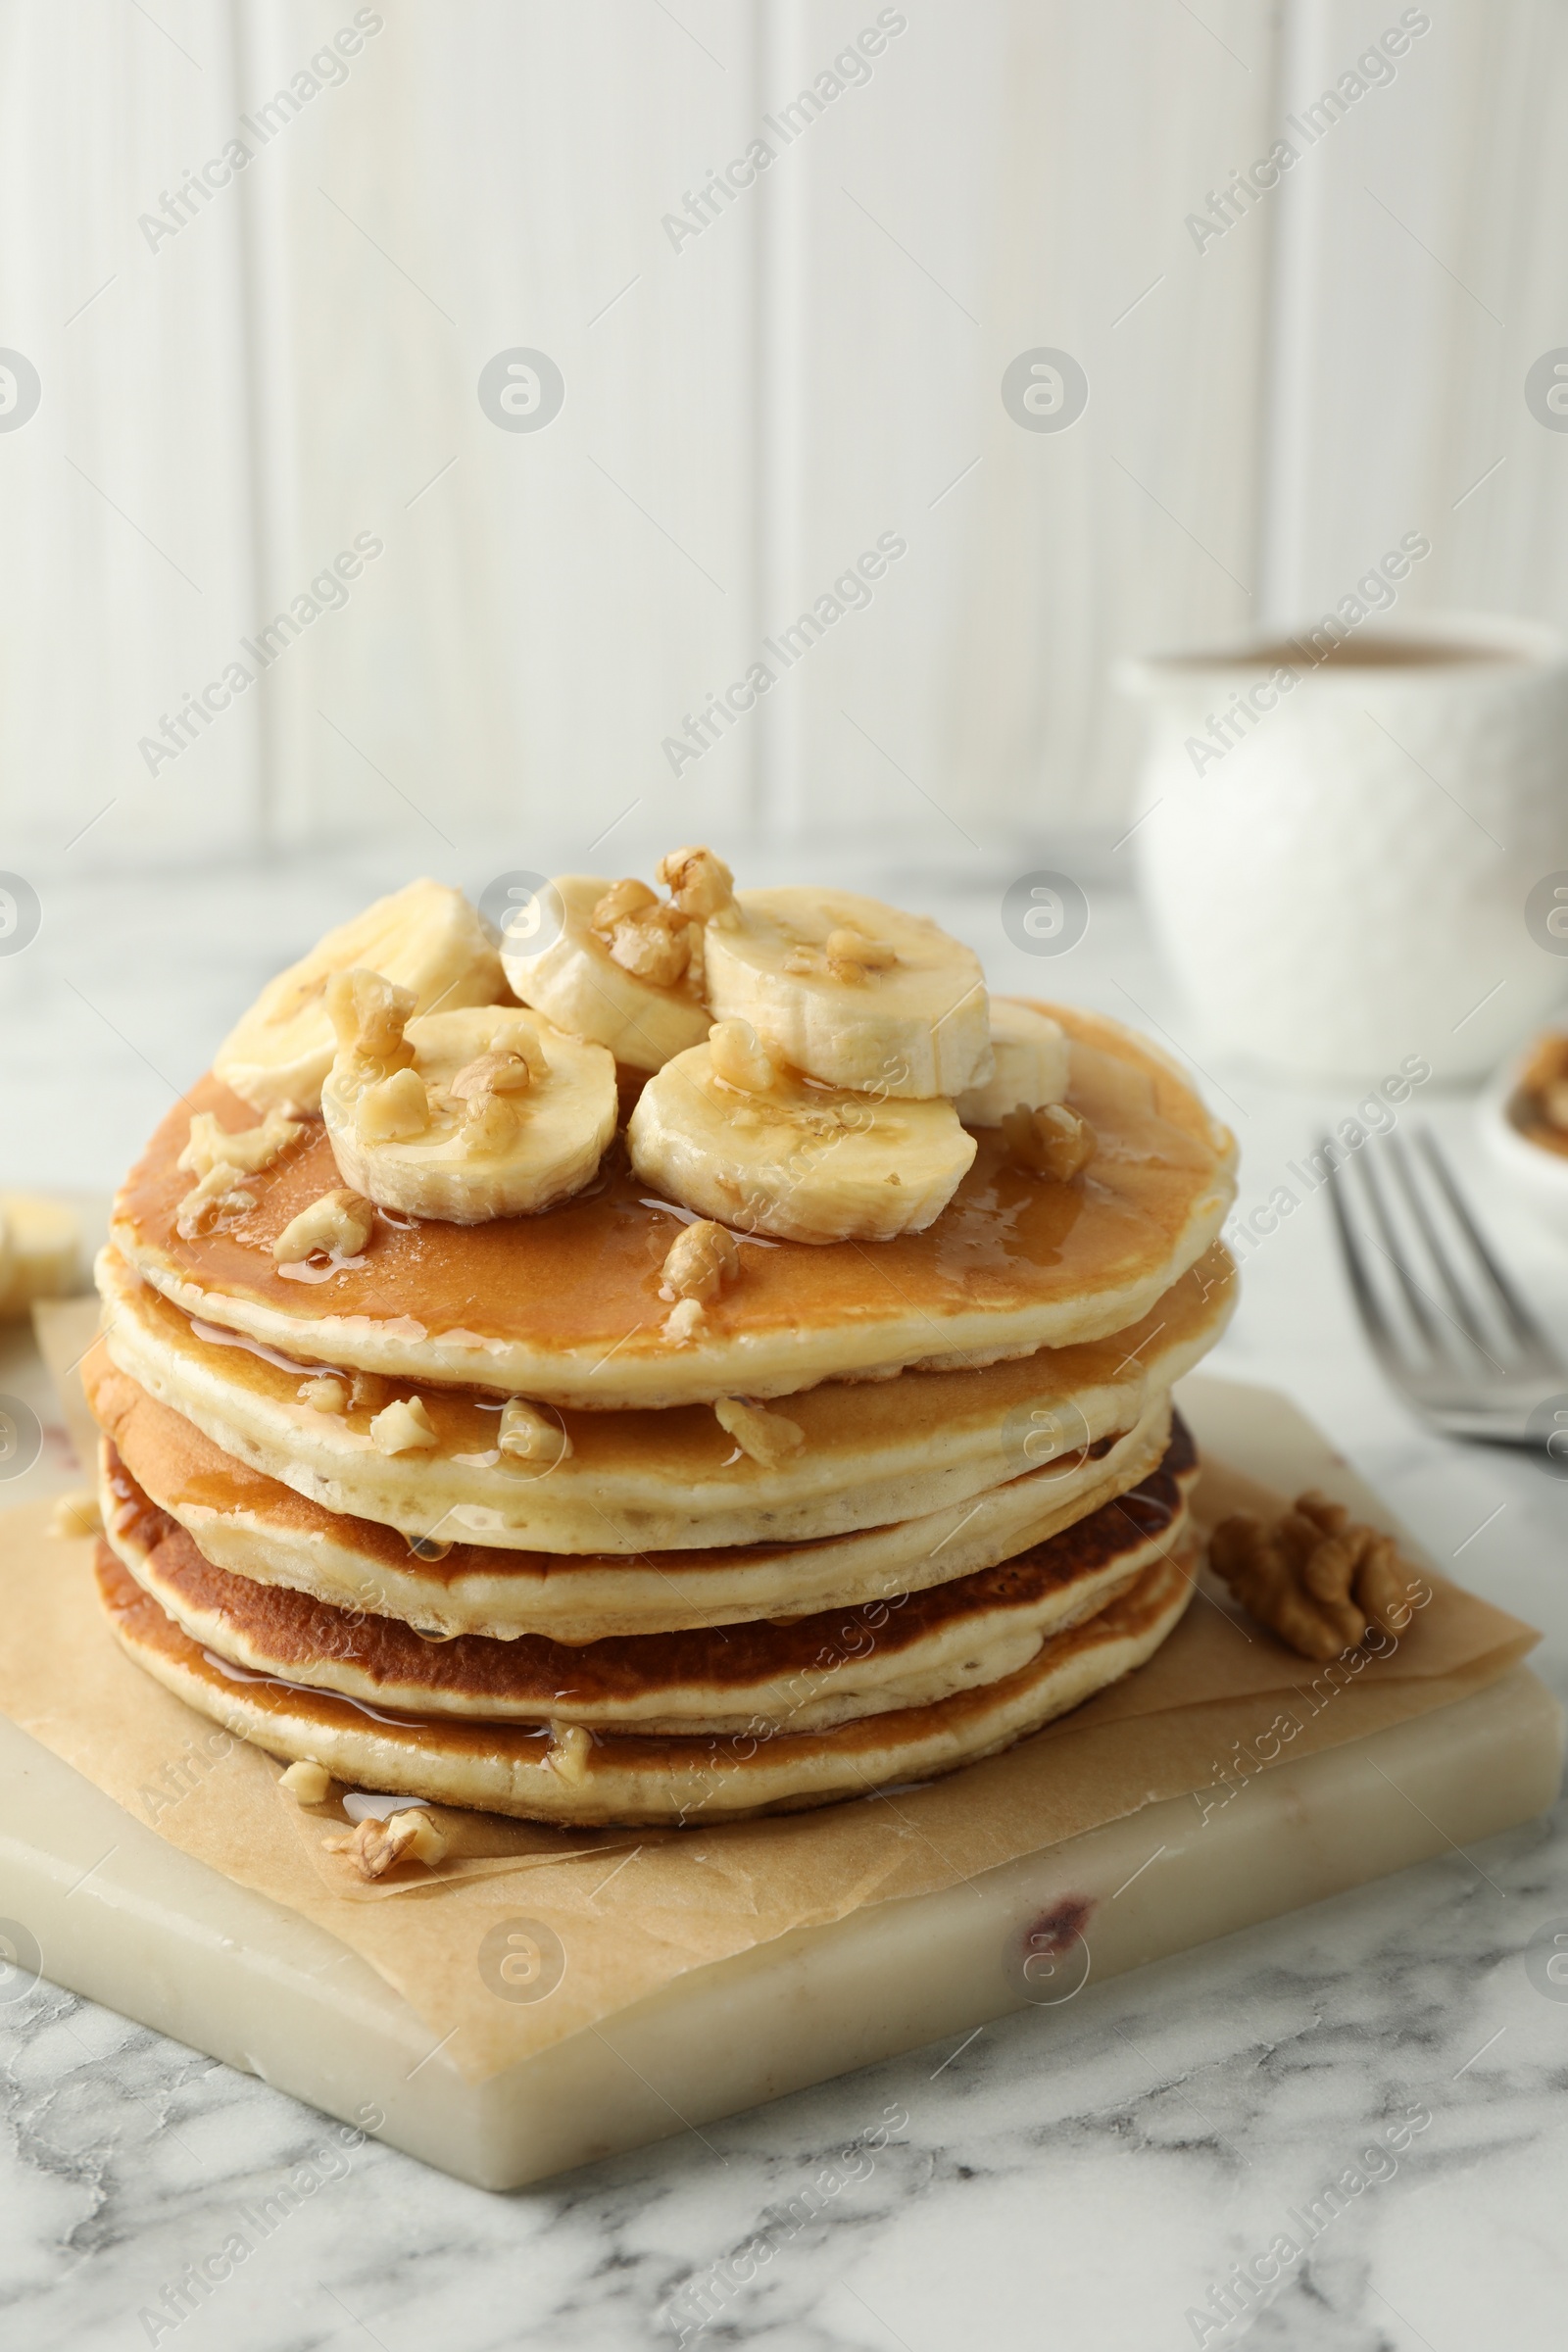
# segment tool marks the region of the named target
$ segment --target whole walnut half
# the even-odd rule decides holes
[[[1209,1544],[1209,1562],[1247,1611],[1305,1658],[1324,1663],[1360,1644],[1371,1626],[1396,1635],[1408,1624],[1412,1588],[1411,1574],[1398,1559],[1391,1537],[1350,1519],[1347,1510],[1316,1491],[1307,1491],[1272,1525],[1245,1513],[1226,1519],[1215,1528]]]

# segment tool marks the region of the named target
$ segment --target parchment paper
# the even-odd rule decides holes
[[[168,1693],[119,1652],[96,1604],[89,1544],[45,1537],[46,1505],[0,1518],[0,1606],[7,1635],[0,1662],[0,1710],[177,1847],[326,1927],[406,1997],[464,2074],[476,2082],[576,2032],[599,2027],[678,1977],[802,1928],[843,1919],[863,1905],[937,1890],[1166,1798],[1243,1779],[1281,1753],[1296,1759],[1448,1703],[1493,1680],[1534,1645],[1535,1632],[1419,1563],[1428,1593],[1391,1655],[1320,1671],[1284,1649],[1204,1579],[1181,1626],[1152,1662],[1124,1683],[1002,1756],[929,1786],[793,1816],[676,1832],[564,1832],[439,1810],[466,1848],[438,1878],[406,1869],[399,1882],[368,1893],[319,1845],[341,1824],[301,1810],[277,1789],[280,1768]],[[495,1995],[481,1968],[480,1947],[488,1930],[523,1918],[559,1937],[565,1971],[550,1997],[523,2004]],[[1209,1457],[1198,1504],[1206,1524],[1234,1508],[1278,1509],[1281,1498]]]

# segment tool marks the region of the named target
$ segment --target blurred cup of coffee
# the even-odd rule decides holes
[[[1568,644],[1551,628],[1494,616],[1459,614],[1385,628],[1331,625],[1258,638],[1233,648],[1123,661],[1117,682],[1148,705],[1148,735],[1133,832],[1141,888],[1160,944],[1204,1034],[1195,1045],[1298,1081],[1375,1081],[1415,1054],[1450,1083],[1481,1075],[1568,993]]]

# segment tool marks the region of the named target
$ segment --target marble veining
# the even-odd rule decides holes
[[[33,2352],[168,2344],[192,2352],[611,2347],[739,2343],[779,2352],[1034,2352],[1047,2345],[1137,2352],[1200,2343],[1308,2352],[1528,2352],[1560,2342],[1565,2276],[1560,2202],[1568,2166],[1568,2004],[1536,1987],[1523,1955],[1536,1930],[1568,1911],[1568,1810],[1545,1820],[1040,2010],[512,2197],[477,2192],[322,2119],[265,2085],[45,1984],[0,2007],[0,2296],[5,2341]],[[1291,1392],[1454,1574],[1544,1629],[1534,1662],[1561,1695],[1568,1688],[1568,1489],[1520,1456],[1434,1441],[1394,1400],[1361,1348],[1319,1197],[1250,1252],[1241,1314],[1211,1368]],[[27,1054],[7,1075],[8,1138],[48,1133],[50,1167],[14,1157],[0,1179],[110,1183],[119,1147],[80,1109],[71,1055],[81,1014],[38,963],[26,977]],[[995,915],[996,893],[932,906],[983,953],[999,987],[1070,997],[1136,1019],[1127,991],[1201,1054],[1170,1009],[1131,911],[1110,902],[1070,962],[1039,963],[1005,947]],[[1411,1111],[1444,1134],[1544,1316],[1568,1334],[1568,1249],[1498,1195],[1471,1143],[1469,1101],[1429,1091]],[[1242,1134],[1247,1203],[1349,1102],[1274,1088],[1223,1069],[1209,1097]],[[150,936],[192,936],[217,969],[261,957],[276,878],[207,879],[190,919],[174,882]],[[116,1024],[173,1077],[200,1067],[215,1013],[202,987],[139,982],[134,966],[119,975]],[[108,1038],[118,1119],[144,1133],[168,1101],[155,1074]],[[167,2290],[241,2230],[252,2250],[177,2322]],[[317,2185],[268,2229],[266,2203],[305,2166]],[[1237,2290],[1236,2271],[1300,2240],[1269,2284]],[[70,953],[70,901],[53,923],[54,955]]]

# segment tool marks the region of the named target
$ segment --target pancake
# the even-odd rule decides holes
[[[150,1499],[191,1533],[208,1561],[258,1583],[287,1586],[332,1604],[390,1616],[435,1636],[542,1634],[568,1643],[845,1606],[920,1589],[985,1568],[1054,1535],[1132,1487],[1157,1467],[1170,1438],[1169,1397],[1156,1394],[1133,1428],[968,1500],[921,1518],[796,1544],[752,1544],[628,1555],[560,1554],[437,1542],[426,1559],[401,1533],[368,1520],[337,1515],[237,1460],[112,1365],[100,1341],[82,1365],[91,1407],[131,1476]]]
[[[844,1376],[880,1377],[912,1367],[979,1364],[1098,1340],[1137,1323],[1212,1244],[1234,1196],[1234,1143],[1159,1051],[1109,1019],[1048,1006],[1073,1039],[1069,1102],[1096,1130],[1096,1156],[1072,1185],[1039,1180],[1011,1164],[996,1132],[979,1135],[977,1157],[946,1209],[925,1232],[870,1244],[745,1241],[740,1281],[710,1306],[698,1337],[668,1337],[661,1268],[686,1211],[650,1198],[616,1143],[590,1187],[547,1213],[467,1227],[379,1215],[368,1250],[352,1260],[278,1271],[270,1246],[300,1209],[341,1182],[320,1121],[243,1188],[255,1204],[200,1239],[181,1239],[175,1215],[192,1180],[176,1166],[193,1111],[211,1111],[229,1130],[253,1126],[256,1114],[213,1078],[203,1079],[167,1118],[116,1201],[114,1242],[147,1281],[192,1315],[245,1334],[296,1360],[344,1366],[420,1385],[466,1385],[591,1411],[790,1395]]]
[[[564,1644],[534,1635],[504,1642],[478,1635],[433,1642],[396,1619],[334,1608],[284,1587],[259,1585],[207,1562],[189,1533],[149,1501],[106,1443],[101,1491],[106,1538],[122,1563],[193,1642],[231,1667],[409,1716],[642,1731],[671,1736],[746,1734],[760,1738],[825,1729],[872,1714],[924,1706],[1020,1672],[1051,1638],[1094,1615],[1183,1543],[1198,1455],[1181,1425],[1158,1470],[1119,1498],[1049,1541],[987,1570],[911,1594],[792,1619]]]
[[[420,1388],[437,1440],[433,1448],[386,1455],[370,1437],[370,1420],[410,1387],[366,1374],[347,1412],[321,1412],[300,1397],[302,1366],[216,1325],[199,1325],[132,1274],[111,1249],[98,1261],[113,1363],[236,1458],[336,1513],[376,1521],[422,1542],[474,1540],[489,1546],[565,1553],[619,1553],[797,1542],[926,1516],[1125,1430],[1213,1345],[1234,1304],[1234,1267],[1217,1243],[1139,1322],[1114,1337],[965,1371],[911,1371],[881,1383],[829,1384],[789,1400],[788,1417],[805,1437],[794,1455],[769,1469],[743,1453],[709,1407],[560,1415],[573,1451],[552,1465],[500,1454],[496,1399],[469,1392]]]
[[[353,1700],[247,1675],[204,1650],[137,1582],[105,1541],[97,1545],[98,1587],[115,1635],[129,1657],[189,1704],[280,1759],[312,1758],[351,1786],[568,1825],[678,1825],[811,1807],[944,1774],[1008,1746],[1145,1663],[1174,1629],[1190,1597],[1199,1545],[1190,1536],[1185,1549],[1155,1560],[1127,1592],[1083,1623],[1049,1640],[1021,1671],[936,1702],[859,1718],[822,1732],[714,1739],[590,1733],[587,1756],[575,1758],[546,1733],[514,1726],[372,1715]]]

